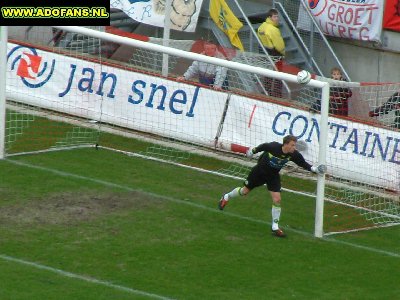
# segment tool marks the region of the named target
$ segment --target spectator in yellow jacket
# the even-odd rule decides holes
[[[258,29],[258,35],[264,47],[269,54],[273,56],[285,56],[285,44],[280,31],[279,26],[279,15],[277,9],[270,9],[267,13],[266,19],[261,25]]]
[[[258,29],[258,36],[262,43],[264,48],[270,56],[274,56],[275,60],[275,65],[278,71],[281,69],[283,62],[282,60],[285,54],[285,43],[282,37],[281,32],[279,28],[279,17],[277,9],[270,9],[267,13],[266,20],[262,23]],[[278,97],[282,97],[282,81],[269,78],[264,78],[263,83],[266,90],[270,96]],[[260,53],[264,53],[261,48],[260,46]]]

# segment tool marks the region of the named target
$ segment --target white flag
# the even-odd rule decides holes
[[[159,27],[164,27],[165,15],[165,8],[166,0],[110,0],[110,7],[122,10],[131,18],[138,22],[139,22]],[[201,7],[203,0],[172,0],[171,6],[172,6],[170,18],[171,29],[182,31],[191,32],[195,31]]]
[[[384,4],[382,0],[320,0],[302,0],[309,10],[324,34],[342,38],[366,41],[381,41],[382,23]],[[310,30],[311,21],[307,20],[308,16],[300,3],[299,15],[297,27],[306,30]]]

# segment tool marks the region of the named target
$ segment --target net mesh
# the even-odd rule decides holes
[[[213,156],[231,162],[226,168],[214,170],[211,164],[209,169],[219,173],[244,179],[255,162],[243,158],[244,151],[265,142],[281,141],[283,136],[291,134],[299,138],[299,150],[309,163],[316,164],[318,156],[320,115],[318,105],[322,91],[291,82],[293,90],[299,91],[289,97],[278,93],[272,96],[269,89],[275,78],[263,78],[254,73],[226,68],[228,87],[221,90],[213,81],[202,80],[208,69],[218,70],[218,66],[207,64],[201,66],[195,76],[177,81],[196,61],[169,54],[168,78],[161,76],[162,54],[96,39],[84,35],[43,28],[43,38],[34,41],[10,40],[8,48],[6,150],[8,155],[57,148],[100,145],[121,151],[138,152],[149,157],[197,166],[194,154]],[[328,170],[326,191],[325,232],[336,232],[399,223],[400,170],[399,166],[400,140],[398,122],[399,109],[396,95],[400,88],[399,84],[373,84],[332,81],[327,161]],[[227,60],[241,62],[248,65],[272,67],[259,53],[241,52],[216,45],[217,51]],[[309,180],[306,185],[299,181],[298,192],[314,194],[316,176],[289,163],[282,173],[289,176]],[[176,48],[201,53],[205,50],[205,41],[172,41],[168,43]],[[128,145],[115,142],[110,133],[136,137],[139,141]],[[338,106],[343,97],[347,97],[347,114],[343,114],[343,106]],[[298,69],[282,64],[282,69],[295,73]],[[139,140],[150,139],[151,146],[141,144]],[[49,42],[48,35],[49,31],[55,37]],[[162,43],[155,39],[148,42]],[[320,80],[331,81],[320,76]],[[103,32],[107,28],[97,28]]]
[[[51,149],[89,145],[95,145],[98,137],[99,127],[95,122],[91,122],[91,113],[94,108],[89,105],[88,95],[83,92],[86,87],[74,87],[67,85],[59,91],[55,99],[55,93],[50,89],[41,89],[45,86],[53,83],[47,83],[53,79],[58,82],[65,81],[67,66],[74,68],[74,64],[68,65],[66,61],[67,56],[71,57],[88,59],[99,50],[99,40],[88,36],[79,36],[75,35],[70,39],[70,43],[59,42],[67,35],[49,27],[31,29],[23,34],[19,30],[10,30],[8,50],[7,93],[6,128],[5,139],[6,143],[5,147],[7,154],[14,154]],[[62,102],[64,94],[70,91],[78,93],[71,102]],[[46,51],[51,51],[55,55],[51,59],[46,57]],[[92,70],[101,70],[101,64],[97,64]],[[60,43],[62,47],[55,46]]]

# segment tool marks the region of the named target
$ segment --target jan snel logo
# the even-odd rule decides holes
[[[21,54],[19,65],[17,71],[17,75],[24,78],[32,79],[36,79],[39,71],[39,67],[41,63],[42,59],[40,56],[34,55],[24,52],[23,52],[22,56]]]
[[[17,46],[12,49],[8,54],[7,59],[11,65],[11,70],[16,70],[16,74],[20,77],[22,81],[27,87],[32,88],[38,88],[42,86],[47,83],[53,74],[55,66],[55,60],[53,59],[51,63],[44,61],[42,57],[37,53],[36,49],[22,46]]]

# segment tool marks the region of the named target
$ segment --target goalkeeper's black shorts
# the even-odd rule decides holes
[[[251,190],[261,185],[266,184],[269,191],[274,192],[281,192],[281,184],[279,172],[278,170],[268,169],[263,168],[259,165],[255,165],[251,170],[247,178],[244,183],[245,186]]]

